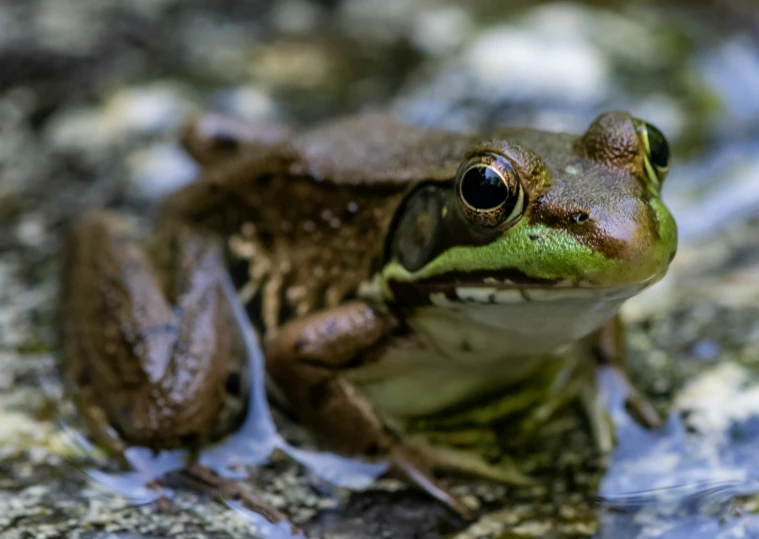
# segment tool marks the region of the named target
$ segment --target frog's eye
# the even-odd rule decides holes
[[[668,142],[660,130],[651,124],[641,120],[635,120],[636,129],[645,153],[645,165],[651,181],[662,183],[668,171],[670,160],[670,151]]]
[[[525,198],[523,188],[516,171],[510,162],[500,155],[488,152],[470,158],[461,165],[457,174],[457,190],[460,209],[467,220],[478,226],[492,228],[512,224],[521,217],[525,206]]]

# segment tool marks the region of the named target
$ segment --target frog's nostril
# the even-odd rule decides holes
[[[585,212],[576,212],[571,214],[570,218],[573,223],[576,223],[581,224],[587,222],[589,219],[589,214]]]

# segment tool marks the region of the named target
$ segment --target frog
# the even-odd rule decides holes
[[[62,299],[64,356],[90,424],[112,443],[126,441],[158,449],[204,444],[221,438],[240,424],[250,372],[243,366],[240,331],[260,334],[271,391],[320,443],[336,453],[391,462],[392,470],[463,515],[468,507],[443,487],[434,472],[449,471],[510,483],[527,483],[531,480],[512,466],[494,464],[434,433],[447,423],[475,424],[474,432],[516,413],[535,429],[569,402],[584,401],[598,448],[607,454],[614,445],[614,424],[602,403],[598,372],[615,373],[616,391],[635,420],[652,429],[660,424],[659,416],[627,374],[621,304],[663,278],[677,250],[677,226],[660,193],[671,162],[668,141],[657,127],[624,111],[601,113],[580,135],[513,127],[467,132],[414,126],[384,112],[365,112],[301,130],[255,126],[213,115],[201,116],[185,129],[181,142],[202,170],[198,179],[162,200],[150,239],[140,242],[114,214],[98,211],[75,224],[67,241]],[[235,324],[221,287],[223,276],[232,274],[249,317],[245,324]]]

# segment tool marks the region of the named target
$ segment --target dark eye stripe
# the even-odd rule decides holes
[[[666,139],[660,130],[651,124],[645,123],[648,137],[649,156],[653,165],[661,169],[666,169],[669,167],[670,155],[669,145]]]

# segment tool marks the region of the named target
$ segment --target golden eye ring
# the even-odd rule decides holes
[[[468,221],[476,226],[490,229],[498,227],[508,226],[516,222],[525,210],[525,193],[516,169],[504,156],[491,152],[486,152],[471,157],[462,163],[457,174],[457,193],[460,211]]]

